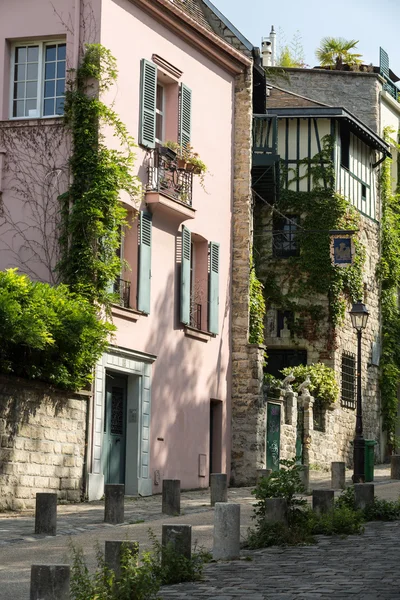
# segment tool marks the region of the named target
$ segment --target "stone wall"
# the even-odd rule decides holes
[[[36,492],[56,492],[59,501],[79,502],[82,497],[82,480],[85,444],[87,397],[83,395],[74,395],[52,390],[44,385],[36,384],[16,378],[8,378],[0,376],[0,435],[1,439],[0,458],[0,510],[17,510],[34,508]]]
[[[288,75],[288,79],[281,77],[274,80],[279,87],[306,97],[326,104],[330,106],[343,107],[371,128],[374,132],[379,132],[380,114],[379,95],[382,88],[382,81],[379,75],[374,73],[340,71],[317,69],[290,69],[285,69]],[[267,108],[273,104],[267,98]]]

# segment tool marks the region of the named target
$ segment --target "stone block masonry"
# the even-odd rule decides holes
[[[81,500],[84,456],[87,401],[85,394],[73,395],[51,389],[45,385],[15,378],[0,376],[0,510],[21,510],[34,508],[36,493],[56,492],[58,501],[77,502]]]

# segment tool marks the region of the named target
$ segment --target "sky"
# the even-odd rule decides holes
[[[363,55],[363,63],[379,65],[379,46],[388,52],[390,68],[400,77],[400,47],[399,40],[400,18],[400,0],[333,0],[329,2],[321,0],[280,0],[276,1],[260,0],[210,0],[254,46],[260,46],[262,36],[269,36],[272,24],[278,34],[280,29],[289,44],[298,30],[301,35],[306,64],[312,67],[318,64],[314,53],[323,37],[328,36],[359,40],[356,51]]]

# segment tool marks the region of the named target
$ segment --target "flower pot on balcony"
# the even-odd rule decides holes
[[[178,158],[177,161],[177,165],[178,169],[186,169],[187,165],[187,164],[186,160],[182,158]]]
[[[200,167],[196,166],[194,166],[193,173],[195,175],[200,175],[202,173],[202,169]]]
[[[186,171],[190,172],[194,172],[195,170],[195,165],[189,162],[187,163],[186,164]]]
[[[168,147],[160,147],[159,149],[159,153],[161,156],[165,156],[167,158],[171,160],[175,160],[177,155],[177,153],[172,149]]]

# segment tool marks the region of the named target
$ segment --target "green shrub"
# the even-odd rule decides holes
[[[363,524],[363,513],[360,511],[355,511],[346,506],[339,507],[335,506],[334,510],[320,516],[316,516],[314,512],[311,517],[311,530],[313,534],[334,535],[350,535],[359,534],[364,531]]]
[[[396,501],[391,501],[380,499],[375,496],[374,504],[366,507],[363,512],[364,517],[366,521],[374,521],[378,520],[385,521],[391,521],[400,519],[400,499]]]
[[[84,387],[91,382],[93,367],[107,346],[109,333],[113,330],[112,326],[98,318],[97,309],[86,299],[69,291],[68,287],[64,285],[53,287],[45,283],[33,282],[25,275],[18,274],[15,268],[0,273],[0,372],[35,380],[40,380],[66,390],[76,390]]]
[[[309,375],[311,383],[309,388],[314,397],[318,399],[324,406],[329,406],[335,403],[338,397],[339,389],[335,376],[334,370],[322,363],[317,363],[309,365],[299,365],[295,367],[287,367],[281,371],[285,378],[292,371],[296,379],[292,386],[295,392],[299,386]]]
[[[248,529],[248,534],[245,546],[252,549],[274,546],[274,545],[283,546],[291,546],[309,544],[315,543],[312,530],[312,522],[309,517],[310,510],[306,508],[298,510],[293,514],[289,525],[281,522],[273,523],[269,522],[264,519],[259,519],[256,527]]]

